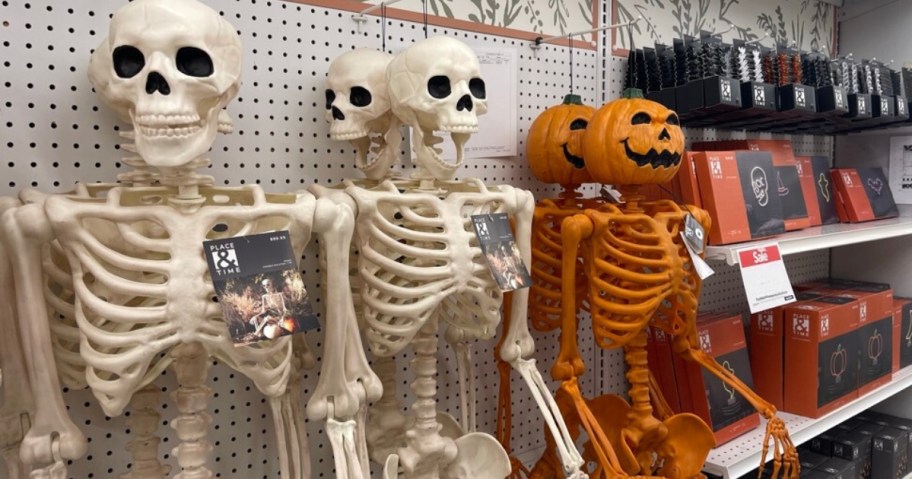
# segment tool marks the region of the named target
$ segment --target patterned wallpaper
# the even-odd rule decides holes
[[[591,28],[593,0],[428,0],[428,10],[435,15],[505,28],[549,34],[562,34]],[[417,4],[416,0],[404,0],[398,7]]]
[[[727,29],[731,22],[736,28],[722,36],[725,41],[737,38],[752,40],[769,36],[760,43],[767,46],[772,46],[777,43],[787,44],[793,41],[802,49],[808,51],[827,47],[833,49],[834,29],[836,21],[836,13],[833,5],[815,0],[613,0],[614,23],[628,21],[641,15],[652,23],[640,22],[632,29],[634,45],[639,47],[651,45],[656,42],[670,44],[674,38],[680,38],[682,33],[697,36],[700,30],[719,31]],[[626,49],[630,46],[627,33],[615,35],[614,48]]]

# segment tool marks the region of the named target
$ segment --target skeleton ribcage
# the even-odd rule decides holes
[[[608,212],[586,211],[594,225],[593,235],[586,249],[585,255],[589,280],[589,294],[594,333],[598,344],[604,348],[612,348],[625,345],[650,322],[669,332],[680,327],[676,319],[686,314],[679,306],[696,302],[692,269],[687,253],[679,239],[679,226],[683,220],[683,213],[651,210],[643,213]]]
[[[288,337],[243,348],[234,348],[213,290],[202,251],[202,240],[289,229],[295,242],[295,251],[301,251],[308,233],[313,210],[301,205],[301,219],[293,204],[268,204],[255,187],[247,191],[257,199],[252,204],[211,203],[193,214],[183,214],[171,207],[161,204],[164,191],[143,197],[137,206],[122,206],[120,190],[112,190],[107,199],[54,198],[48,199],[47,210],[67,257],[75,296],[73,315],[78,326],[79,353],[85,361],[85,378],[107,414],[118,415],[134,392],[152,381],[170,364],[169,349],[180,342],[202,341],[211,354],[252,379],[264,394],[275,396],[285,391],[291,358],[291,342]],[[63,330],[66,335],[64,349],[70,346],[72,330]]]
[[[511,212],[516,199],[513,191],[490,191],[484,188],[475,192],[451,192],[441,199],[436,192],[409,191],[401,192],[389,181],[372,190],[351,187],[347,191],[358,203],[357,235],[359,239],[358,273],[360,277],[362,322],[369,345],[375,354],[386,356],[394,354],[406,346],[415,334],[433,315],[455,327],[462,328],[472,337],[492,337],[499,322],[502,296],[488,269],[475,236],[471,220],[471,215]]]

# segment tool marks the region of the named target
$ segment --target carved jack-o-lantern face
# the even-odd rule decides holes
[[[571,187],[592,181],[586,169],[582,154],[582,138],[589,121],[595,112],[595,108],[581,103],[578,96],[568,95],[562,104],[550,107],[537,117],[530,128],[527,140],[526,157],[532,172],[540,181]]]
[[[587,169],[595,182],[617,185],[660,184],[671,180],[677,172],[684,149],[684,139],[677,114],[658,103],[640,98],[622,98],[604,105],[596,112],[585,133],[583,148]]]

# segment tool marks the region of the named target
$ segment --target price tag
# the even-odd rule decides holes
[[[689,212],[685,217],[684,230],[683,235],[685,241],[692,250],[699,254],[703,253],[705,242],[705,232],[702,226]]]
[[[295,256],[287,230],[277,232],[204,241],[203,245],[215,291],[223,311],[228,330],[236,346],[251,344],[317,328],[319,323],[314,313],[296,263]]]
[[[745,293],[751,313],[759,312],[795,301],[795,296],[777,244],[765,245],[741,249],[737,251]]]
[[[483,254],[488,264],[490,271],[498,286],[503,291],[511,291],[530,287],[532,283],[529,273],[522,259],[514,238],[507,213],[490,214],[472,215],[472,222]]]

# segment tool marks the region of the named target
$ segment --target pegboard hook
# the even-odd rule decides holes
[[[769,38],[769,33],[765,32],[763,36],[759,38],[752,40],[746,41],[745,44],[758,44],[762,45],[762,41],[768,38]]]
[[[733,23],[729,23],[727,28],[724,30],[718,31],[711,34],[712,37],[718,36],[720,37],[726,33],[730,32],[730,31],[734,30],[735,26]]]
[[[533,50],[538,51],[543,43],[548,43],[554,40],[564,38],[570,38],[581,35],[619,28],[631,26],[644,19],[642,15],[630,21],[596,28],[582,31],[574,32],[569,34],[546,37],[537,37],[530,46]]]
[[[352,19],[356,22],[359,34],[361,31],[361,25],[367,22],[367,18],[366,15],[382,8],[389,5],[402,1],[403,0],[385,0],[376,4],[357,13],[352,15]]]

